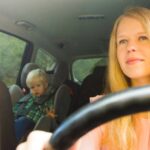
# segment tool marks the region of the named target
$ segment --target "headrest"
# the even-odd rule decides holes
[[[40,68],[37,64],[33,63],[27,63],[24,67],[21,74],[21,86],[26,89],[27,89],[26,80],[27,75],[31,70],[35,69]]]
[[[69,71],[68,64],[64,62],[60,61],[62,62],[59,62],[56,66],[54,70],[52,84],[56,87],[58,87],[59,86],[67,80],[69,75]]]

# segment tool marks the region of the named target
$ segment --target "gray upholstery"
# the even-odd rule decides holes
[[[56,115],[56,118],[53,118],[49,116],[45,116],[40,119],[36,125],[34,129],[35,130],[42,130],[52,132],[66,119],[69,113],[71,102],[70,90],[67,85],[63,84],[58,88],[58,90],[56,92],[54,99],[54,107]]]
[[[51,84],[55,87],[57,88],[68,79],[69,73],[68,64],[65,64],[67,63],[60,61],[62,62],[59,62],[56,66],[54,70],[52,83]]]
[[[68,79],[69,73],[68,64],[65,64],[67,63],[60,61],[62,62],[57,63],[56,67],[54,69],[53,74],[51,74],[49,75],[50,79],[49,85],[52,93],[55,93],[54,100],[54,106],[55,112],[57,117],[55,118],[49,117],[51,116],[46,116],[42,117],[36,125],[34,129],[37,130],[41,130],[53,132],[68,115],[70,108],[71,101],[70,90],[68,86],[64,84],[63,83]]]
[[[21,86],[26,89],[27,88],[26,81],[27,74],[32,70],[35,69],[40,68],[37,64],[33,63],[27,63],[23,68],[21,75]]]
[[[0,81],[0,150],[15,150],[16,143],[14,127],[12,107],[10,96],[8,89],[3,82]]]
[[[21,87],[17,86],[19,85],[14,84],[9,87],[9,91],[11,98],[12,104],[15,104],[18,100],[24,96],[24,94],[28,93],[28,89],[26,83],[26,79],[27,75],[31,70],[39,68],[39,66],[37,64],[33,63],[27,63],[24,67],[21,74],[21,80],[20,78],[21,82]]]
[[[9,87],[9,91],[11,98],[12,104],[14,105],[18,100],[24,96],[24,94],[22,90],[18,85],[14,84]]]
[[[56,119],[46,115],[46,116],[41,117],[37,123],[34,128],[34,130],[41,130],[49,132],[54,132],[54,131],[58,126],[59,125],[56,120]]]
[[[55,112],[57,117],[57,121],[60,123],[64,121],[64,118],[65,120],[67,116],[68,116],[71,105],[71,101],[70,90],[68,86],[64,84],[62,84],[58,89],[55,95],[54,102]]]

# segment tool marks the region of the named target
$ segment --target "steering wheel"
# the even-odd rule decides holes
[[[129,89],[119,92],[113,94],[109,94],[100,99],[93,103],[86,105],[70,116],[58,127],[52,136],[50,140],[50,143],[54,149],[59,150],[65,150],[69,148],[77,139],[92,129],[102,124],[119,117],[139,112],[150,110],[150,86],[145,86],[143,87],[129,88]]]

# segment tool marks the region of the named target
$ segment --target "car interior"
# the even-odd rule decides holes
[[[104,92],[107,69],[108,45],[110,35],[113,24],[116,18],[126,9],[133,6],[142,6],[150,8],[150,1],[146,0],[66,0],[44,0],[40,1],[34,0],[0,0],[0,71],[0,79],[2,83],[0,83],[0,99],[2,99],[2,107],[4,105],[8,105],[8,109],[0,112],[2,127],[0,124],[0,130],[3,130],[2,135],[0,134],[0,145],[0,150],[14,150],[14,147],[18,144],[15,140],[12,107],[20,98],[29,93],[25,83],[26,77],[29,71],[38,68],[44,69],[49,77],[49,83],[51,87],[51,92],[54,96],[54,102],[56,111],[58,116],[56,119],[52,118],[41,118],[34,129],[40,129],[53,132],[70,115],[85,105],[89,103],[89,97],[94,95],[101,94]],[[88,82],[86,81],[93,72],[96,67],[98,68],[95,75]],[[7,98],[8,104],[3,103]],[[97,76],[101,76],[99,82]],[[2,114],[5,114],[6,122]],[[98,90],[93,91],[93,87]],[[99,87],[95,85],[99,83]],[[10,124],[7,126],[2,124]],[[51,123],[54,125],[50,127]],[[45,122],[42,125],[41,122]],[[10,135],[8,140],[8,134]]]

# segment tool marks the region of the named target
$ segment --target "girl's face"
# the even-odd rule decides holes
[[[46,91],[47,87],[47,85],[37,79],[34,79],[31,84],[30,87],[30,91],[32,94],[33,95],[38,97],[43,95]]]
[[[139,21],[133,18],[128,17],[124,17],[121,21],[118,27],[116,41],[117,39],[117,58],[119,62],[121,68],[125,75],[131,79],[132,86],[143,85],[150,83],[150,39],[149,35],[142,25]]]

